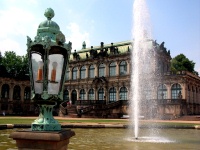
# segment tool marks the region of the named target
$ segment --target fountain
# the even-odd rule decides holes
[[[139,116],[143,114],[139,110],[145,107],[143,105],[145,99],[151,94],[151,90],[153,91],[155,86],[154,81],[155,69],[157,65],[156,62],[156,57],[154,53],[154,43],[151,39],[151,32],[149,22],[149,17],[145,3],[145,0],[135,0],[134,7],[134,22],[135,24],[133,32],[134,34],[134,50],[132,54],[131,96],[130,98],[133,99],[131,105],[131,109],[134,110],[132,117],[131,115],[132,124],[134,127],[134,139],[132,133],[132,129],[114,129],[108,128],[100,129],[94,128],[96,129],[74,129],[77,135],[71,139],[68,149],[73,149],[79,150],[86,149],[102,149],[107,150],[113,149],[118,150],[125,149],[129,150],[130,149],[134,150],[143,149],[152,149],[156,150],[165,149],[169,149],[173,150],[180,149],[198,149],[200,145],[199,141],[200,137],[200,130],[188,129],[157,129],[155,132],[163,136],[161,137],[156,134],[149,133],[149,128],[142,129],[139,134]],[[16,150],[17,148],[14,139],[8,138],[12,131],[17,131],[17,129],[9,130],[0,130],[0,150]]]
[[[152,40],[151,33],[151,27],[148,10],[146,4],[145,0],[135,0],[133,5],[134,27],[132,32],[133,32],[134,39],[133,46],[133,50],[131,58],[132,59],[131,86],[130,98],[131,102],[131,111],[132,109],[131,116],[131,123],[134,127],[134,135],[135,139],[138,139],[139,130],[139,117],[143,114],[139,111],[142,109],[145,109],[145,102],[151,95],[151,94],[155,87],[154,79],[156,74],[156,63],[157,61],[156,56],[154,50],[154,41]]]

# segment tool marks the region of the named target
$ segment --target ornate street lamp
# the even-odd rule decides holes
[[[47,8],[44,14],[48,19],[40,24],[37,31],[37,35],[33,41],[30,37],[27,37],[27,46],[29,61],[30,66],[29,67],[31,86],[31,99],[35,101],[38,104],[40,112],[39,117],[32,123],[31,127],[33,131],[50,131],[61,130],[61,126],[58,121],[54,119],[52,114],[53,108],[58,102],[63,100],[63,89],[65,80],[65,76],[68,64],[71,51],[71,47],[72,43],[70,42],[66,44],[65,41],[65,37],[60,30],[59,26],[55,22],[51,20],[54,16],[54,12],[52,8]]]

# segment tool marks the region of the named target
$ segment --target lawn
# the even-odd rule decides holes
[[[103,123],[101,124],[106,123],[110,123],[108,124],[113,123],[128,124],[128,121],[127,120],[117,119],[55,119],[60,123]],[[0,124],[30,124],[38,117],[33,118],[19,117],[0,117]]]
[[[82,123],[86,124],[86,123],[90,124],[94,123],[101,124],[118,124],[127,125],[129,124],[129,120],[127,119],[93,119],[95,118],[88,119],[76,118],[78,119],[72,118],[73,119],[67,118],[69,119],[65,119],[57,118],[58,122],[62,124],[67,124],[67,123],[71,124],[76,123]],[[193,127],[196,125],[200,125],[200,123],[196,124],[196,123],[175,122],[171,121],[167,122],[163,122],[145,121],[141,121],[140,123],[140,127],[149,127],[154,126],[162,128],[166,128],[170,127],[175,128],[183,127],[188,128]],[[26,117],[16,117],[18,116],[13,117],[9,116],[4,116],[6,117],[0,117],[0,124],[30,124],[38,117],[30,117],[32,118]]]

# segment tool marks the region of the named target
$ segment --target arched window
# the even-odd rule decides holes
[[[68,90],[64,90],[63,99],[65,101],[69,101],[69,94]]]
[[[1,92],[1,110],[8,110],[8,105],[9,91],[9,85],[8,84],[4,84],[2,87]]]
[[[86,90],[82,89],[80,91],[80,100],[85,100],[85,91]]]
[[[9,98],[9,85],[8,84],[4,84],[2,87],[1,93],[1,97],[4,98]]]
[[[113,86],[111,89],[110,87],[109,94],[109,101],[116,101],[116,90]]]
[[[174,99],[178,99],[181,97],[179,97],[181,93],[181,88],[180,84],[176,84],[178,83],[174,84],[173,85],[171,89],[171,98]]]
[[[105,65],[104,64],[100,64],[99,67],[99,71],[98,74],[99,72],[99,77],[105,76]]]
[[[66,80],[69,80],[69,73],[70,73],[69,69],[67,69],[66,74]]]
[[[90,89],[88,94],[89,100],[94,100],[95,99],[94,90],[92,89]]]
[[[119,66],[120,75],[126,75],[127,73],[127,65],[126,61],[122,61]]]
[[[30,93],[30,90],[31,92],[30,87],[26,87],[24,91],[24,100],[30,100],[31,96]]]
[[[80,72],[81,70],[80,75],[81,80],[82,79],[85,79],[86,75],[86,67],[84,66],[82,66]]]
[[[73,90],[71,94],[71,98],[72,104],[75,104],[77,100],[77,94],[76,90]]]
[[[77,69],[78,71],[77,67],[74,67],[72,70],[72,80],[78,79],[77,78]]]
[[[94,73],[95,69],[94,65],[91,65],[89,68],[89,78],[94,78]]]
[[[121,100],[127,100],[127,88],[126,87],[122,87],[121,89],[120,87],[119,98]]]
[[[104,100],[104,89],[102,88],[101,87],[98,91],[98,100]]]
[[[110,63],[109,68],[109,76],[115,76],[116,74],[116,64],[117,63],[114,62]]]
[[[160,84],[162,85],[159,85],[157,92],[157,98],[160,99],[167,99],[167,89],[165,85],[164,84]]]
[[[21,90],[20,86],[16,85],[14,88],[13,93],[13,99],[16,100],[20,100],[21,98],[21,94],[20,96]]]

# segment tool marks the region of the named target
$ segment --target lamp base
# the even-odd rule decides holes
[[[32,131],[57,131],[61,130],[61,126],[58,122],[58,121],[54,119],[52,113],[54,105],[43,104],[39,104],[40,113],[38,118],[32,123],[31,127]]]
[[[59,124],[40,124],[32,123],[31,126],[32,131],[60,131],[61,129],[61,125]]]

